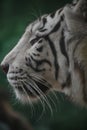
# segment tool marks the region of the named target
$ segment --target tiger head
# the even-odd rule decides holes
[[[50,18],[50,16],[42,16],[40,21],[39,19],[32,23],[26,28],[25,32],[22,37],[19,41],[18,43],[4,59],[1,64],[2,64],[3,68],[7,75],[8,82],[12,85],[17,97],[24,102],[28,102],[30,96],[31,100],[36,99],[40,97],[43,97],[44,93],[46,93],[54,86],[58,85],[57,81],[58,71],[58,67],[56,50],[55,46],[51,39],[46,35],[47,36],[41,36],[37,33],[39,33],[39,31],[43,33],[44,28],[45,24],[48,24],[47,18]],[[49,31],[48,29],[47,31]]]
[[[1,64],[2,68],[6,72],[8,81],[10,83],[14,90],[16,94],[17,98],[23,102],[27,102],[31,100],[35,100],[41,97],[44,98],[45,94],[50,90],[54,89],[65,93],[69,95],[73,95],[75,97],[76,95],[72,92],[74,78],[72,73],[74,72],[73,65],[73,50],[75,51],[76,44],[78,41],[79,37],[85,35],[87,32],[84,32],[84,27],[86,27],[85,17],[84,17],[82,12],[79,10],[81,9],[79,5],[83,5],[79,1],[77,4],[73,5],[67,5],[63,8],[62,8],[51,14],[47,14],[38,19],[27,27],[23,35],[17,44],[6,56],[3,60]]]

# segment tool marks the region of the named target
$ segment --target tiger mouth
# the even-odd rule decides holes
[[[31,87],[33,86],[29,86],[32,88],[32,93],[29,89],[28,87],[27,89],[27,87],[24,83],[22,87],[21,86],[17,86],[15,87],[20,93],[29,95],[29,97],[35,98],[39,96],[40,97],[42,93],[45,94],[48,92],[49,88],[49,87],[46,86],[41,84],[42,83],[37,82],[36,84],[37,84],[39,91],[38,91],[35,89]]]
[[[24,79],[20,77],[18,77],[17,75],[12,77],[8,76],[8,80],[11,86],[13,86],[13,88],[17,91],[19,91],[17,92],[21,94],[19,95],[23,95],[27,97],[29,96],[31,98],[35,98],[44,96],[49,90],[51,87],[51,85],[45,80],[41,77],[39,77],[35,75],[31,76],[33,75],[29,76],[28,74],[26,79],[25,77]]]
[[[23,90],[23,88],[27,91],[25,92],[31,97],[35,97],[34,94],[27,89],[26,86],[22,86],[24,87],[22,88],[21,86],[17,86],[14,88],[22,94],[26,94],[25,93]]]

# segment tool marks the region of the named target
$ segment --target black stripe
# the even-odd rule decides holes
[[[57,58],[57,54],[54,44],[49,37],[50,36],[45,36],[47,37],[44,37],[49,43],[52,53],[54,57],[54,61],[55,73],[55,77],[57,81],[58,75],[59,66],[57,61],[58,59]]]
[[[61,22],[65,21],[64,20],[64,15],[62,15],[61,14],[60,19],[53,29],[52,28],[51,33],[50,31],[48,35],[52,34],[53,33],[58,31],[61,26]],[[43,29],[45,25],[37,30],[41,31],[39,32],[43,32],[47,30],[48,29]],[[45,34],[42,36],[45,37]],[[46,35],[47,35],[47,34],[46,33]]]
[[[47,29],[43,29],[44,27],[44,26],[38,30],[41,32],[43,32],[47,31]]]
[[[61,38],[59,43],[60,47],[60,49],[63,55],[66,57],[68,65],[69,65],[69,58],[67,54],[65,44],[65,40],[64,31],[62,31]]]
[[[43,63],[47,63],[50,67],[52,66],[50,61],[49,61],[45,59],[41,60],[38,60],[34,59],[31,55],[30,57],[32,58],[25,58],[26,62],[26,66],[31,67],[34,71],[39,72],[47,70],[44,68],[40,69],[40,68],[39,65],[40,67]],[[35,66],[33,66],[32,60],[33,61]]]
[[[46,23],[47,23],[47,19],[45,18],[42,19],[43,25],[42,27],[38,29],[40,32],[43,32],[47,30],[48,29],[43,29]]]
[[[50,34],[55,32],[58,31],[61,25],[61,21],[58,21],[58,22],[51,32],[50,33]]]
[[[62,12],[63,8],[61,8],[60,10],[59,8],[58,14],[60,14]]]
[[[38,54],[34,53],[32,53],[32,55],[39,57],[40,57],[40,54],[36,53]]]
[[[50,17],[53,18],[54,18],[54,17],[56,13],[57,12],[54,12],[50,14]]]
[[[44,47],[42,46],[41,46],[36,49],[38,52],[42,52]]]
[[[47,18],[43,18],[43,24],[44,26],[47,22]]]
[[[41,39],[37,42],[40,43],[44,42],[43,41],[43,39]]]
[[[60,15],[62,16],[60,18],[61,22],[64,21],[64,15]]]
[[[64,15],[61,15],[60,19],[53,29],[49,34],[53,33],[58,31],[61,25],[61,22],[65,21],[64,20]]]
[[[35,67],[34,67],[30,64],[26,63],[26,66],[30,67],[36,72],[40,72],[45,71],[45,68],[39,69]]]
[[[37,67],[39,68],[39,65],[40,67],[43,63],[47,63],[50,67],[51,65],[50,61],[49,61],[45,59],[41,60],[38,60],[34,59],[31,55],[31,59],[35,62]]]
[[[39,39],[39,37],[35,37],[37,38],[32,39],[30,42],[31,45],[34,45]]]

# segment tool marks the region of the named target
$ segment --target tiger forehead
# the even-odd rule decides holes
[[[41,23],[39,22],[41,21],[37,20],[34,22],[29,24],[26,29],[25,31],[31,33],[29,34],[35,33],[38,28],[39,28]]]
[[[31,30],[31,29],[36,27],[36,26],[40,25],[41,21],[42,23],[43,18],[45,18],[49,15],[47,14],[46,14],[42,16],[37,19],[33,22],[32,22],[27,26],[26,30]]]
[[[37,19],[37,20],[30,24],[28,26],[26,29],[26,31],[28,31],[32,33],[36,33],[34,32],[36,31],[43,26],[44,23],[44,25],[48,22],[46,21],[50,21],[49,26],[53,20],[56,20],[52,18],[50,14],[46,14],[41,17]]]

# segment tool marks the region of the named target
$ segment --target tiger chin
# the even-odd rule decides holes
[[[23,35],[15,47],[6,55],[1,64],[1,66],[6,74],[7,74],[7,79],[11,86],[12,86],[17,98],[24,103],[27,103],[41,98],[46,101],[46,94],[50,91],[51,91],[55,90],[66,94],[70,99],[76,103],[81,105],[82,106],[87,106],[87,1],[85,0],[78,0],[80,1],[75,1],[71,4],[67,4],[62,8],[52,13],[44,15],[33,22],[27,27]]]

